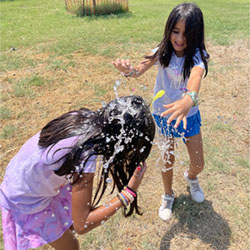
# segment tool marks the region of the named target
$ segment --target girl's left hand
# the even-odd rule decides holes
[[[193,105],[193,101],[192,100],[189,96],[185,95],[183,98],[167,105],[164,105],[164,108],[168,109],[161,114],[162,117],[168,115],[168,114],[172,114],[169,118],[167,122],[169,125],[173,120],[177,120],[176,121],[174,128],[177,128],[182,120],[183,120],[183,128],[186,129],[187,125],[187,120],[186,118],[188,113],[190,109]]]

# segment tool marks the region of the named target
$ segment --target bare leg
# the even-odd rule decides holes
[[[173,177],[173,171],[172,167],[173,167],[175,161],[175,157],[173,153],[174,151],[174,140],[173,138],[169,138],[168,140],[169,146],[168,150],[165,153],[165,159],[166,161],[165,166],[167,171],[162,171],[162,179],[163,181],[165,194],[167,194],[172,195],[173,193],[172,187]],[[169,169],[171,170],[168,170]]]
[[[190,159],[190,165],[189,169],[188,174],[189,179],[195,179],[198,174],[202,171],[204,167],[204,163],[203,148],[202,137],[201,132],[200,134],[190,137],[187,139],[186,144]]]
[[[173,167],[175,159],[174,152],[174,139],[172,138],[167,138],[167,149],[164,153],[165,166],[166,170],[166,171],[162,170],[162,179],[163,181],[165,194],[163,195],[162,196],[161,206],[159,207],[158,214],[160,218],[164,221],[166,221],[170,219],[172,215],[172,208],[174,201],[174,194],[172,189],[173,175],[173,171],[172,167]]]
[[[55,241],[48,244],[57,250],[78,250],[80,249],[78,240],[76,239],[74,235],[70,229],[68,229],[63,235],[62,237]]]

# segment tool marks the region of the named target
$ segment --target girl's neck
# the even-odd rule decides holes
[[[180,52],[176,52],[174,49],[174,55],[175,53],[176,57],[181,58],[185,56],[183,51],[181,54]]]

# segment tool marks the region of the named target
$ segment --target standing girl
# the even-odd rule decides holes
[[[173,153],[174,149],[174,138],[184,136],[190,160],[190,165],[188,170],[184,173],[184,177],[189,185],[192,199],[197,202],[204,202],[204,195],[198,181],[197,175],[203,170],[204,166],[202,137],[200,129],[201,121],[198,105],[198,93],[200,88],[202,77],[207,75],[209,54],[206,51],[204,40],[204,28],[203,15],[199,7],[192,3],[182,3],[175,7],[170,14],[166,24],[165,31],[163,39],[151,55],[146,57],[138,66],[132,67],[128,60],[122,60],[118,59],[112,63],[125,77],[138,77],[150,68],[154,64],[158,64],[158,73],[154,90],[154,96],[161,90],[165,90],[165,95],[154,102],[153,107],[153,115],[160,132],[165,138],[167,143],[164,155],[165,169],[162,173],[164,188],[164,193],[159,211],[159,215],[161,219],[166,220],[170,219],[172,214],[172,207],[174,200],[174,191],[172,190],[173,174],[173,168],[175,157]]]
[[[155,132],[155,125],[149,109],[141,97],[135,96],[128,96],[111,101],[107,106],[95,112],[85,109],[69,112],[51,121],[38,133],[26,142],[8,165],[4,179],[0,187],[0,201],[2,212],[2,221],[5,249],[12,250],[22,250],[38,247],[45,244],[50,244],[53,248],[63,250],[72,250],[79,249],[79,244],[72,231],[73,229],[80,234],[86,233],[109,219],[120,207],[124,206],[124,215],[129,216],[134,212],[141,215],[137,203],[137,191],[146,169],[145,161],[150,152]],[[114,198],[103,205],[97,206],[105,191],[113,178],[112,193],[116,187],[119,192]],[[93,183],[97,157],[101,157],[104,165],[100,171],[98,185],[94,196],[92,200]]]

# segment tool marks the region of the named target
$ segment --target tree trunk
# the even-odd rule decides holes
[[[95,16],[96,6],[96,0],[93,0],[93,13]]]

